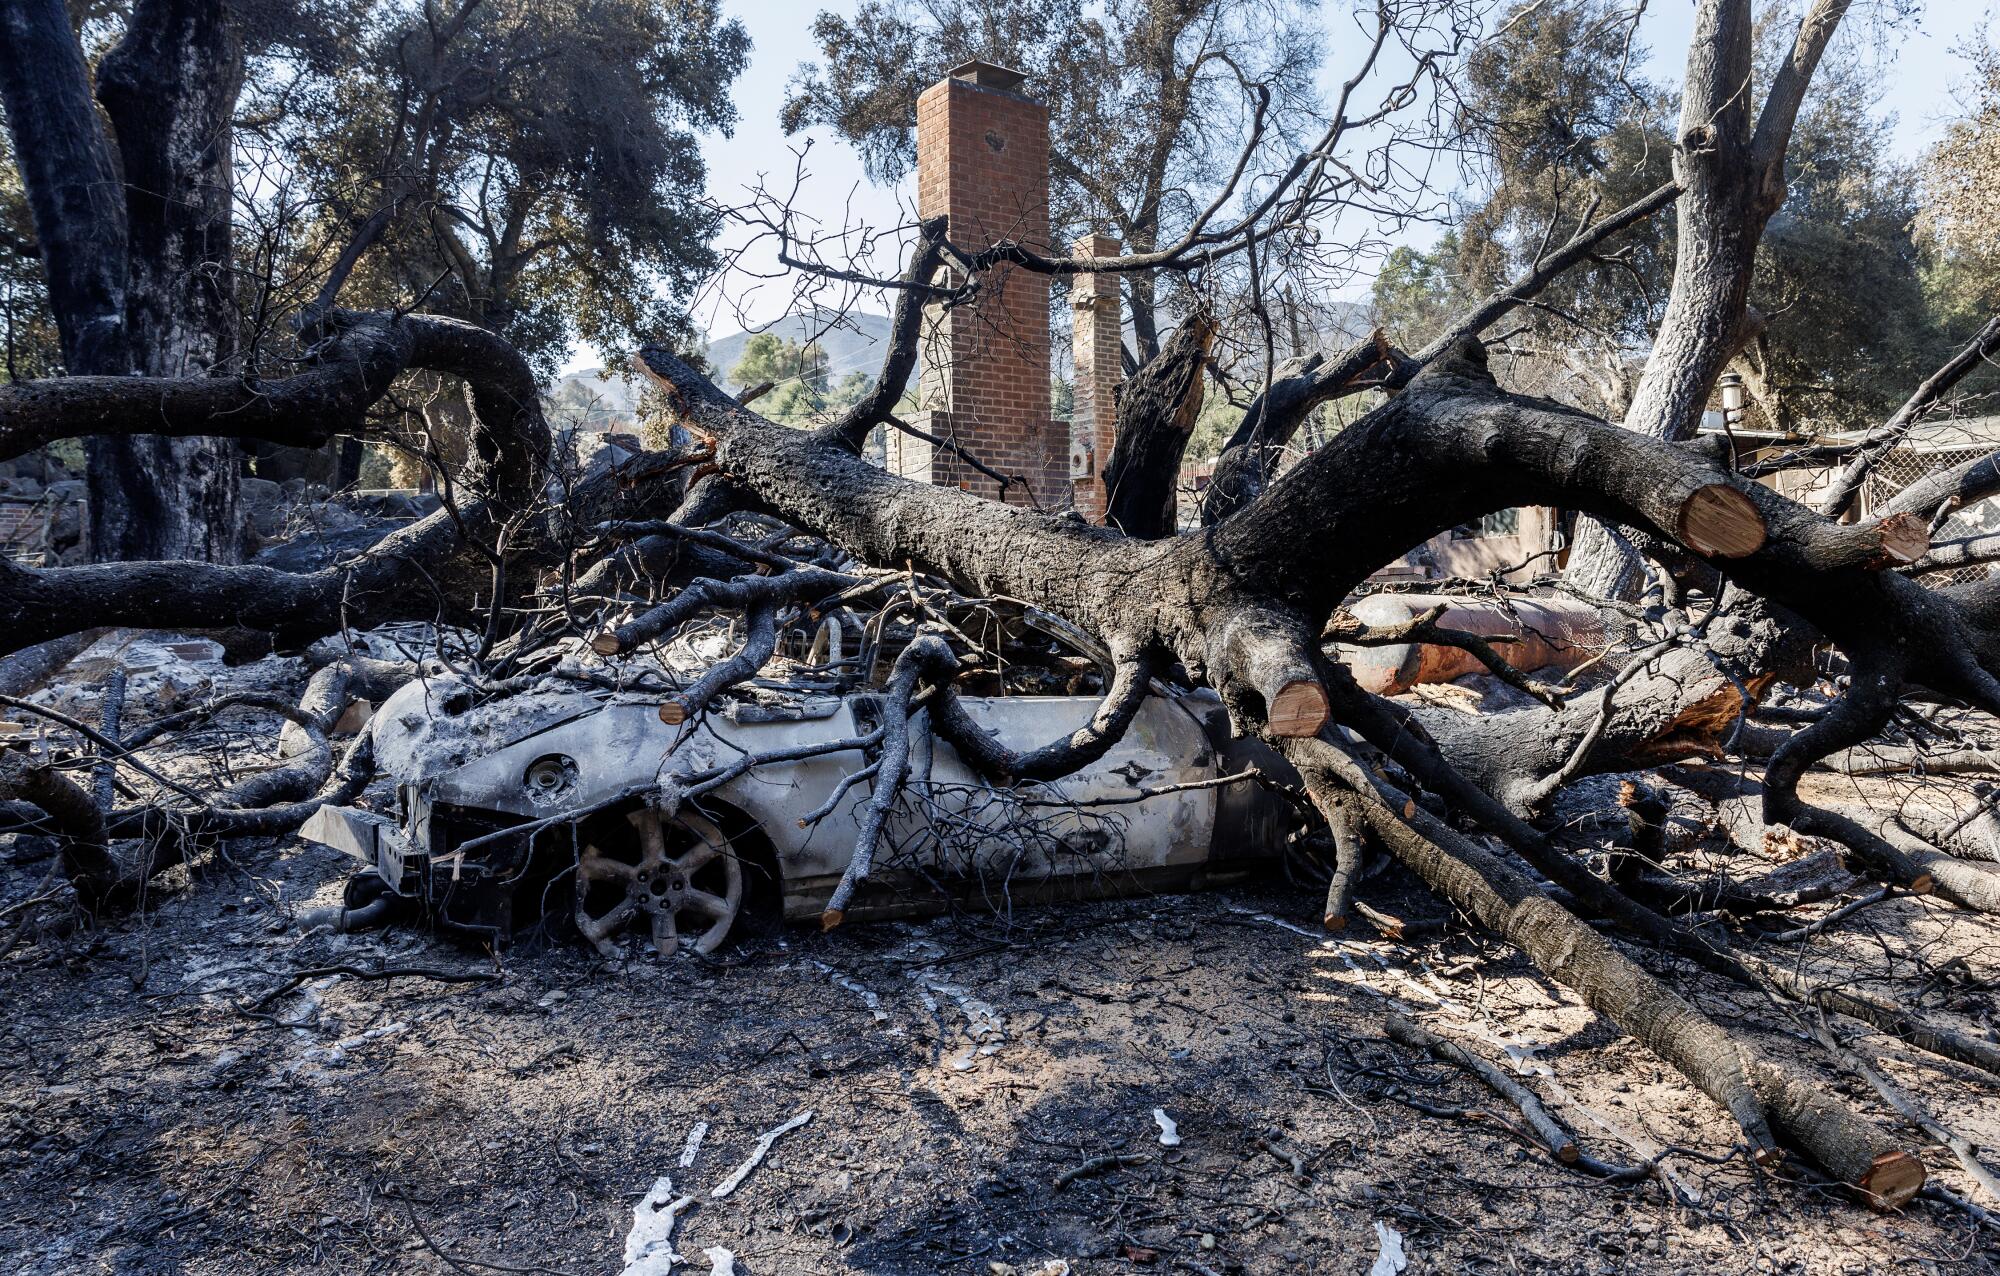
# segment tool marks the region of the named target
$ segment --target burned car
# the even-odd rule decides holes
[[[732,690],[686,722],[663,721],[660,694],[574,674],[499,693],[446,669],[432,669],[385,701],[369,723],[377,768],[394,786],[374,807],[323,807],[302,834],[362,861],[347,904],[370,916],[396,908],[424,909],[439,926],[499,945],[529,928],[570,926],[609,956],[623,931],[639,929],[663,956],[685,943],[711,953],[751,918],[817,918],[855,853],[855,830],[871,794],[868,741],[882,714],[883,696],[867,689],[828,693],[808,681],[765,678]],[[945,741],[913,732],[911,778],[888,817],[873,871],[844,915],[851,919],[913,915],[959,902],[1003,910],[1030,901],[1175,889],[1237,876],[1284,844],[1298,812],[1264,777],[1284,767],[1265,747],[1231,738],[1226,714],[1213,694],[1156,688],[1120,741],[1095,763],[1057,782],[994,786],[972,772]],[[1099,702],[1092,696],[967,695],[965,709],[1003,744],[1027,748],[1087,723]]]

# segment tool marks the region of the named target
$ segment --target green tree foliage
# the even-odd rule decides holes
[[[1429,253],[1400,248],[1390,255],[1374,286],[1376,316],[1400,342],[1420,344],[1469,301],[1526,272],[1546,246],[1568,238],[1593,200],[1602,213],[1627,205],[1670,179],[1673,127],[1670,94],[1633,74],[1645,52],[1632,44],[1631,9],[1610,0],[1523,0],[1496,18],[1494,35],[1469,60],[1457,120],[1477,184],[1448,235]],[[1749,301],[1766,326],[1736,361],[1768,426],[1812,432],[1851,428],[1885,416],[1944,350],[1923,287],[1910,173],[1889,158],[1889,122],[1878,113],[1880,69],[1862,56],[1863,30],[1840,35],[1814,82],[1791,144],[1786,202],[1766,232]],[[1530,309],[1503,326],[1506,375],[1522,389],[1553,395],[1616,418],[1623,414],[1671,281],[1673,214],[1663,213],[1620,237],[1603,259],[1563,275]],[[1764,14],[1758,77],[1767,81],[1798,17],[1779,4]]]
[[[1456,232],[1448,232],[1430,252],[1400,245],[1388,254],[1373,281],[1371,298],[1375,319],[1390,340],[1407,349],[1420,348],[1453,316],[1453,306],[1464,298],[1456,276],[1460,246]]]
[[[1890,158],[1890,120],[1879,114],[1879,68],[1858,48],[1860,31],[1850,30],[1834,46],[1820,68],[1792,136],[1785,203],[1765,230],[1749,299],[1767,325],[1736,362],[1767,422],[1781,428],[1823,432],[1864,426],[1887,416],[1946,353],[1922,285],[1921,255],[1912,228],[1918,212],[1913,171]],[[1777,40],[1763,42],[1765,75],[1783,52]],[[1790,27],[1772,32],[1788,42]]]
[[[1213,462],[1243,420],[1246,411],[1223,394],[1210,393],[1205,398],[1184,454],[1189,463]]]
[[[1546,242],[1566,239],[1593,200],[1606,213],[1631,202],[1669,180],[1672,130],[1669,96],[1631,73],[1644,55],[1634,44],[1628,9],[1606,0],[1526,0],[1495,18],[1495,33],[1468,61],[1457,121],[1481,195],[1466,204],[1455,228],[1424,260],[1408,259],[1390,281],[1391,296],[1381,297],[1424,339],[1466,301],[1493,290],[1528,269]],[[1661,216],[1619,238],[1615,258],[1587,264],[1564,275],[1513,326],[1514,378],[1522,387],[1560,395],[1592,409],[1620,416],[1630,391],[1631,357],[1649,338],[1671,269],[1670,216]]]
[[[51,375],[61,367],[61,351],[53,316],[50,311],[26,196],[12,158],[10,141],[5,130],[0,130],[0,357],[0,376],[10,381]]]
[[[733,126],[729,87],[746,62],[750,42],[738,22],[721,18],[719,0],[462,0],[455,4],[347,0],[342,12],[351,34],[337,59],[277,51],[246,93],[245,119],[279,164],[275,196],[319,215],[293,255],[322,266],[380,212],[388,218],[342,301],[370,305],[419,303],[502,332],[549,373],[578,338],[610,351],[685,332],[689,292],[714,268],[714,215],[698,199],[705,177],[696,134]]]
[[[757,403],[758,411],[773,420],[799,427],[817,424],[828,418],[835,409],[829,397],[828,357],[816,342],[801,344],[768,331],[753,335],[745,345],[741,356],[728,375],[733,388],[739,391],[768,382],[773,386]],[[851,394],[850,403],[867,390],[866,374],[850,373],[841,383],[843,395]],[[856,375],[863,377],[858,388],[852,382]]]
[[[1929,255],[1927,282],[1940,320],[1959,339],[2000,308],[2000,48],[1988,36],[1963,50],[1973,69],[1962,114],[1945,128],[1943,137],[1924,158],[1921,171],[1923,199],[1917,222]]]
[[[1236,155],[1249,108],[1234,69],[1274,90],[1273,154],[1295,141],[1315,99],[1313,79],[1321,57],[1315,0],[948,0],[864,0],[851,18],[823,11],[812,24],[823,61],[800,69],[780,116],[788,131],[826,124],[859,149],[874,180],[895,181],[914,165],[915,101],[953,66],[977,58],[1027,72],[1027,90],[1051,109],[1052,235],[1059,247],[1091,229],[1115,234],[1134,249],[1169,243],[1197,213]],[[1152,279],[1126,277],[1138,359],[1151,359],[1159,340]]]

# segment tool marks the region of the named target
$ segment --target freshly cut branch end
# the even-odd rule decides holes
[[[1880,548],[1868,565],[1877,569],[1909,566],[1923,558],[1931,546],[1928,524],[1922,516],[1908,511],[1883,517],[1869,529],[1877,540]]]
[[[615,632],[608,630],[597,635],[590,640],[589,645],[592,651],[599,655],[608,657],[620,654],[622,646]]]
[[[1770,1063],[1756,1059],[1747,1070],[1760,1101],[1797,1144],[1804,1148],[1821,1167],[1859,1191],[1866,1203],[1875,1209],[1896,1210],[1920,1192],[1928,1174],[1921,1160],[1895,1138],[1862,1119],[1818,1086]]]
[[[823,933],[831,931],[843,923],[845,915],[844,910],[830,908],[823,911],[820,918]]]
[[[1706,556],[1734,559],[1753,554],[1764,546],[1768,532],[1763,516],[1749,497],[1729,483],[1713,483],[1696,488],[1681,505],[1674,530],[1676,539]]]
[[[690,715],[688,707],[679,700],[664,701],[658,708],[658,719],[665,725],[678,726],[685,722]]]
[[[1882,1209],[1896,1209],[1914,1197],[1921,1191],[1927,1179],[1927,1171],[1922,1162],[1909,1152],[1898,1150],[1881,1154],[1856,1185],[1869,1197],[1870,1204]]]
[[[1330,708],[1327,693],[1317,680],[1296,680],[1284,684],[1270,700],[1267,710],[1268,729],[1274,735],[1287,738],[1309,738],[1318,734],[1330,719]]]

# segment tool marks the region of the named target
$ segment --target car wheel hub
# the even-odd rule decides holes
[[[636,863],[630,847],[585,846],[576,869],[577,921],[580,930],[604,956],[615,957],[614,935],[643,915],[648,921],[654,948],[663,958],[676,952],[684,935],[692,939],[695,950],[706,955],[722,944],[740,911],[743,887],[741,867],[718,828],[693,812],[669,816],[648,806],[627,816],[637,835]],[[589,903],[594,887],[623,886],[608,909],[596,913]]]

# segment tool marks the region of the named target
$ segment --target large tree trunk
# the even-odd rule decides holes
[[[69,374],[85,376],[184,376],[212,370],[235,354],[231,220],[231,118],[242,80],[242,51],[225,6],[186,0],[142,0],[132,11],[125,36],[99,66],[99,96],[117,134],[117,163],[92,103],[82,51],[61,0],[21,0],[0,11],[0,87],[31,206]],[[240,554],[236,504],[239,450],[234,440],[124,435],[87,439],[92,554],[97,558],[232,561]]]
[[[89,94],[87,67],[63,0],[17,0],[0,6],[0,102],[4,102],[15,159],[28,200],[68,374],[122,376],[133,370],[125,316],[127,255],[125,220],[116,165]]]
[[[124,171],[128,244],[127,329],[137,372],[182,377],[215,368],[235,355],[234,265],[230,253],[233,188],[231,123],[243,76],[243,50],[227,6],[204,0],[156,0],[135,6],[123,39],[100,64],[97,93],[114,127]],[[123,436],[88,441],[92,552],[99,560],[172,559],[230,562],[241,556],[237,506],[240,448],[230,439]]]
[[[1749,0],[1701,0],[1691,43],[1674,159],[1675,177],[1683,192],[1677,203],[1678,245],[1669,302],[1624,422],[1627,428],[1670,442],[1693,437],[1717,376],[1749,336],[1744,312],[1757,251],[1766,223],[1783,203],[1785,159],[1793,124],[1807,85],[1849,0],[1816,0],[1802,20],[1788,55],[1771,85],[1761,110],[1753,114],[1751,54],[1754,18]],[[1595,521],[1583,520],[1566,569],[1567,582],[1600,598],[1628,594],[1637,578],[1636,556]]]

